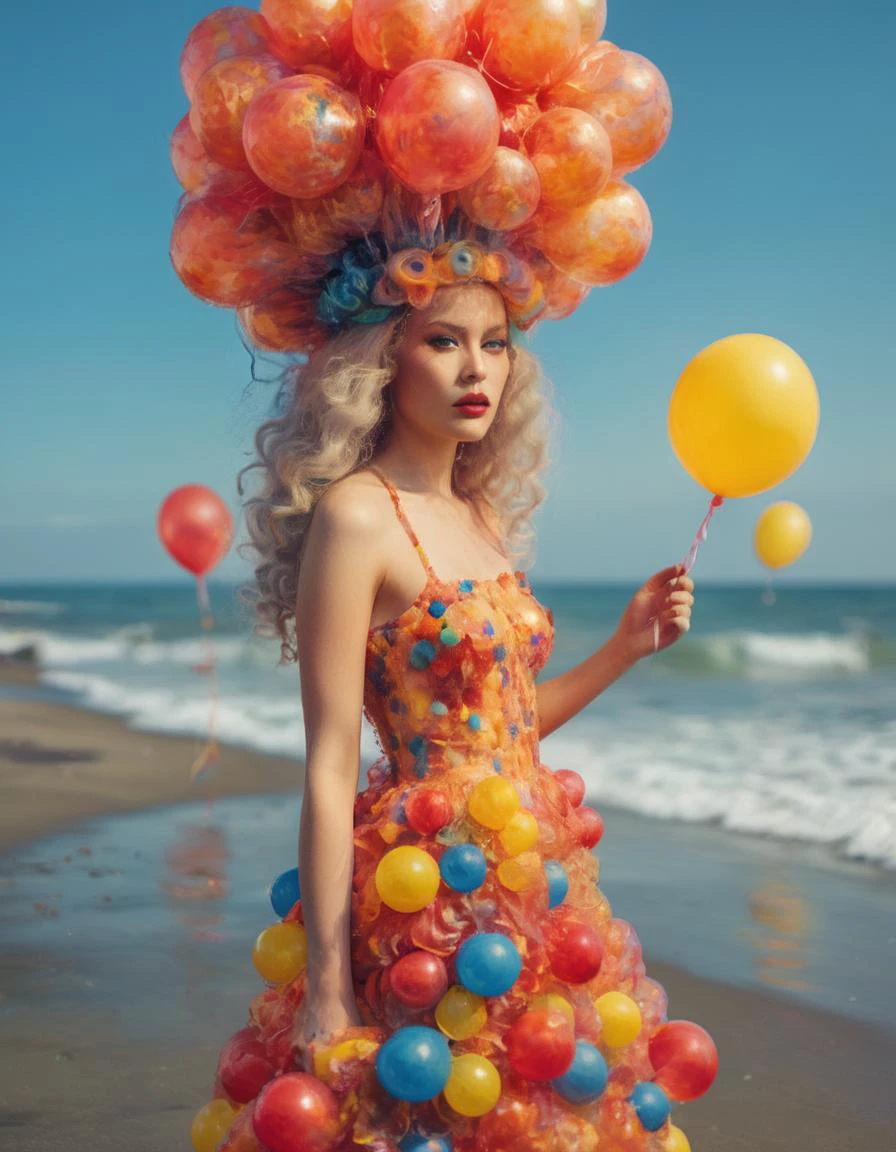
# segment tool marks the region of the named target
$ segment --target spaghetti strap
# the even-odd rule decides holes
[[[439,580],[432,568],[427,555],[405,513],[400,501],[397,491],[392,484],[376,466],[368,465],[369,470],[379,478],[389,493],[398,518],[415,548],[429,578],[434,581]]]

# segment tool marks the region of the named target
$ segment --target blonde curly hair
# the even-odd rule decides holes
[[[243,502],[250,543],[241,546],[255,554],[255,580],[241,589],[240,599],[255,608],[257,634],[281,639],[281,662],[296,662],[295,607],[302,546],[316,501],[330,485],[373,462],[391,427],[391,406],[387,389],[396,373],[396,354],[406,330],[409,307],[388,320],[371,326],[349,325],[311,355],[306,363],[289,368],[280,396],[281,414],[261,424],[255,435],[256,460],[239,471],[237,485],[240,497],[246,497],[245,475],[260,472],[261,487]],[[534,533],[528,521],[546,494],[539,476],[548,464],[548,444],[555,413],[547,392],[551,390],[537,359],[521,345],[509,345],[511,368],[496,415],[483,440],[467,444],[454,465],[453,488],[460,497],[484,507],[514,565],[529,555]]]

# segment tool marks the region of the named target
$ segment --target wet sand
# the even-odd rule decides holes
[[[116,901],[113,876],[107,897],[97,897],[97,926],[76,934],[48,903],[30,943],[4,932],[7,942],[0,950],[0,1149],[18,1152],[73,1152],[126,1148],[131,1152],[188,1149],[192,1114],[207,1100],[219,1047],[241,1025],[258,981],[246,960],[251,940],[214,939],[214,919],[193,919],[191,931],[147,954],[143,937],[130,934],[141,910]],[[720,1050],[720,1077],[706,1098],[684,1106],[676,1117],[697,1152],[887,1152],[896,1146],[896,1107],[891,1081],[896,1062],[896,1032],[801,1005],[779,995],[698,978],[654,961],[648,970],[665,985],[675,1017],[697,1020],[711,1032]],[[0,900],[4,920],[20,916],[22,876],[41,872],[51,841],[33,842],[66,829],[73,868],[81,851],[87,860],[101,828],[81,821],[204,799],[203,789],[189,783],[189,768],[200,746],[198,741],[132,732],[115,719],[27,699],[0,699],[0,848],[5,854]],[[299,762],[225,747],[213,778],[214,795],[297,794],[302,782]]]

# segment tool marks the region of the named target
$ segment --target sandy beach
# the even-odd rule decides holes
[[[0,952],[0,1050],[6,1072],[0,1084],[0,1148],[19,1152],[126,1148],[131,1152],[188,1149],[190,1117],[207,1100],[219,1047],[244,1021],[247,1004],[258,983],[246,960],[251,940],[214,939],[214,920],[180,919],[190,930],[179,940],[160,941],[157,955],[128,941],[138,910],[116,897],[112,868],[107,891],[97,849],[104,818],[166,809],[210,798],[299,793],[301,763],[226,746],[208,783],[191,785],[188,772],[200,742],[131,731],[119,720],[33,699],[28,693],[29,669],[6,669],[0,682],[11,695],[0,699],[0,923],[18,928]],[[893,1030],[798,1004],[782,995],[704,979],[648,958],[648,969],[668,990],[673,1017],[697,1020],[713,1034],[720,1052],[721,1074],[708,1096],[684,1107],[677,1118],[697,1152],[880,1152],[896,1145],[896,1111],[892,1090],[896,1037]],[[56,888],[64,892],[66,868],[94,885],[89,912],[97,920],[70,918]],[[46,882],[48,897],[42,908],[23,906],[22,892]]]

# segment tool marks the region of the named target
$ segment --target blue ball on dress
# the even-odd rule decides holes
[[[375,1064],[377,1077],[384,1090],[395,1098],[410,1102],[421,1102],[430,1100],[442,1091],[451,1073],[452,1057],[447,1038],[436,1029],[415,1025],[400,1028],[385,1041],[378,1051]]]
[[[459,982],[470,991],[481,996],[500,996],[511,988],[520,974],[522,962],[519,952],[510,938],[501,933],[479,933],[467,939],[457,951],[456,971]]]
[[[644,1081],[636,1084],[629,1098],[635,1109],[641,1123],[645,1130],[652,1132],[657,1131],[665,1122],[671,1111],[671,1104],[664,1090],[654,1082]]]
[[[568,894],[569,882],[566,870],[560,862],[555,860],[548,860],[543,864],[548,884],[549,908],[552,908],[562,903]]]
[[[422,639],[413,645],[409,658],[409,662],[414,669],[422,670],[426,669],[430,665],[436,654],[436,650],[432,643],[426,639]]]
[[[487,873],[487,861],[482,851],[475,844],[463,843],[448,848],[443,854],[439,862],[442,879],[448,886],[457,891],[467,893],[479,887],[485,881]]]
[[[399,1143],[400,1152],[453,1152],[453,1144],[447,1137],[434,1135],[428,1136],[411,1130]]]
[[[270,890],[270,899],[275,913],[281,918],[286,916],[301,897],[298,869],[294,867],[282,873],[273,883]]]
[[[593,1101],[604,1092],[608,1081],[608,1068],[604,1057],[596,1047],[587,1041],[579,1039],[576,1043],[576,1052],[570,1068],[561,1076],[551,1081],[554,1088],[564,1099],[576,1104]]]

